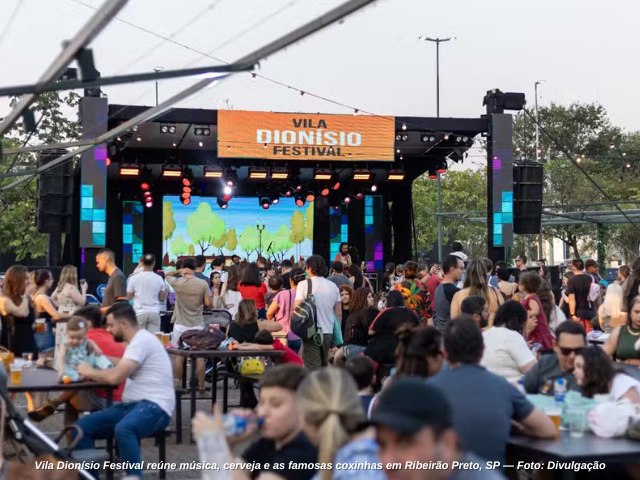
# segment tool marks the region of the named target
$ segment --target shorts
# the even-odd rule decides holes
[[[159,312],[142,312],[136,314],[138,322],[140,328],[145,329],[151,333],[155,333],[160,331],[161,321]]]
[[[101,410],[107,407],[107,403],[106,399],[97,394],[94,390],[81,390],[73,397],[68,401],[77,411],[84,412]]]
[[[205,325],[195,326],[187,326],[179,324],[174,323],[173,328],[171,335],[171,344],[175,345],[179,345],[178,343],[181,336],[184,332],[191,330],[201,330]]]

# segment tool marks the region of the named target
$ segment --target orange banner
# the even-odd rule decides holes
[[[248,158],[280,160],[368,161],[394,161],[395,118],[390,116],[359,116],[349,115],[277,113],[224,110],[219,110],[217,127],[218,143],[218,156],[222,158]]]

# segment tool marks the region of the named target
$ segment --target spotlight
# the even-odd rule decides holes
[[[271,204],[271,200],[270,198],[266,196],[263,196],[259,198],[259,203],[264,210],[270,209],[269,208]]]
[[[210,127],[205,125],[196,125],[194,128],[194,135],[197,136],[209,136],[211,132]]]
[[[186,176],[182,178],[182,183],[183,187],[190,187],[192,183],[192,180]]]
[[[123,176],[138,176],[140,173],[140,166],[136,164],[127,164],[123,163],[122,165],[121,163],[119,170],[119,174]]]
[[[402,129],[403,130],[407,130],[407,126],[404,122],[401,127]]]
[[[308,192],[308,194],[306,196],[306,201],[309,202],[314,202],[315,200],[315,194],[312,192]]]
[[[186,206],[190,205],[191,201],[191,197],[186,197],[188,198],[181,198],[181,203]]]
[[[340,179],[338,175],[336,174],[334,174],[331,179],[331,184],[330,182],[331,189],[335,191],[340,189],[341,185]]]
[[[331,170],[327,169],[316,169],[314,175],[314,179],[317,181],[327,181],[332,179],[333,174]]]
[[[364,169],[360,169],[358,170],[354,170],[353,173],[353,180],[358,181],[369,181],[371,177],[371,172],[368,170]]]
[[[220,208],[223,209],[227,209],[228,205],[228,201],[218,197],[217,199],[217,203]]]
[[[350,204],[351,202],[351,198],[352,197],[348,196],[344,198],[343,202],[346,204]]]
[[[266,179],[268,174],[268,170],[265,168],[250,168],[249,171],[249,179],[256,180],[261,180]]]
[[[334,205],[331,207],[333,210],[334,211],[340,211],[341,207],[338,205]]]
[[[151,208],[153,205],[153,200],[150,196],[145,202],[145,207],[147,208]]]
[[[149,191],[145,191],[144,190],[143,195],[145,198],[145,199],[152,196],[152,193]]]
[[[378,189],[377,184],[376,186],[375,184],[371,186],[371,192],[377,192]]]
[[[232,187],[227,185],[223,188],[223,192],[225,196],[232,195],[233,190]]]
[[[430,142],[431,143],[435,142],[436,138],[434,135],[430,135],[426,134],[424,135],[422,135],[421,140],[426,143],[426,142]]]
[[[280,201],[278,196],[272,196],[272,201],[270,202],[274,205],[275,205],[279,204],[279,200]]]
[[[390,181],[400,181],[404,180],[405,176],[405,174],[404,170],[396,169],[394,170],[389,170],[387,180]]]
[[[272,168],[271,171],[271,178],[274,179],[281,180],[285,180],[289,178],[289,173],[288,169],[284,168]]]
[[[363,200],[364,196],[365,195],[361,192],[358,192],[356,195],[356,199],[360,201]]]
[[[203,174],[205,178],[222,178],[223,176],[223,170],[218,166],[205,166],[203,170]]]
[[[150,183],[146,181],[143,181],[140,185],[141,190],[142,190],[145,192],[149,191],[151,187]]]
[[[407,141],[408,139],[408,135],[404,134],[403,136],[402,134],[402,141]]]
[[[139,128],[140,129],[139,125],[135,125],[132,127],[132,131],[135,132],[139,132]]]
[[[172,134],[176,133],[176,126],[172,124],[161,124],[160,127],[160,133],[165,134]]]
[[[292,197],[293,193],[291,189],[288,189],[284,192],[284,196],[290,198],[288,197]]]
[[[179,165],[166,165],[162,167],[162,176],[165,177],[178,177],[182,176],[182,167]]]
[[[447,172],[447,166],[446,162],[441,162],[437,165],[436,170],[436,172],[439,174],[443,174]]]
[[[397,134],[395,138],[396,141],[400,141],[402,137],[400,134]]]
[[[226,185],[230,186],[230,187],[234,186],[238,179],[237,172],[234,168],[228,168],[226,172],[224,178]]]
[[[447,133],[445,133],[444,138],[444,140],[449,140],[449,134]]]
[[[296,206],[301,207],[302,207],[305,205],[306,201],[305,196],[301,194],[296,194],[294,197],[295,202]]]
[[[438,179],[437,178],[437,173],[433,170],[430,169],[428,173],[428,178],[432,180]]]
[[[328,187],[324,187],[321,191],[321,195],[325,197],[329,196],[330,192],[330,189]]]

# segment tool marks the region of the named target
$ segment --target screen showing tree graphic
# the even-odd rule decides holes
[[[278,261],[288,258],[298,259],[312,255],[313,245],[313,203],[308,203],[303,207],[297,207],[292,198],[281,198],[279,204],[273,205],[267,210],[261,209],[256,197],[243,197],[233,198],[224,210],[218,207],[215,197],[192,197],[190,205],[186,206],[181,203],[179,196],[164,196],[163,201],[163,267],[173,267],[177,259],[184,256],[201,255],[210,258],[221,255],[228,256],[236,254],[242,258],[254,261],[259,256]]]

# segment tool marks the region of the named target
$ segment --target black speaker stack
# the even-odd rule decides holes
[[[514,217],[514,233],[521,234],[536,234],[540,233],[541,227],[542,203],[543,191],[543,167],[541,163],[529,161],[522,161],[518,162],[514,161],[513,173]]]
[[[73,194],[73,167],[71,159],[61,164],[46,170],[39,175],[38,180],[37,219],[37,228],[39,232],[52,234],[71,233],[71,226]],[[38,167],[45,165],[67,152],[62,149],[50,149],[42,152],[38,159]]]

